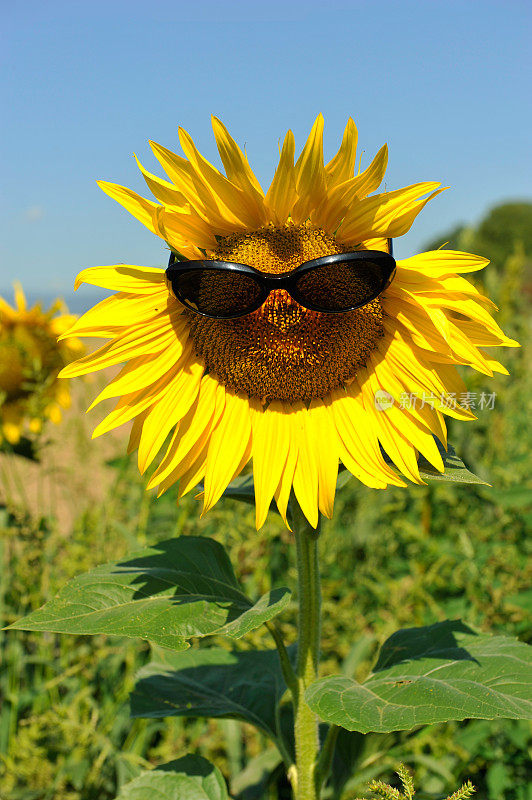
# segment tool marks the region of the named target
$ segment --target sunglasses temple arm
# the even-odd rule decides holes
[[[393,240],[392,238],[388,238],[387,241],[388,246],[388,250],[389,254],[393,257]]]

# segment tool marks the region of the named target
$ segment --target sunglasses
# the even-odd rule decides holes
[[[391,253],[393,244],[388,240],[389,253],[370,250],[328,255],[307,261],[291,271],[277,275],[264,273],[248,265],[220,260],[194,260],[176,261],[172,253],[166,273],[167,281],[175,297],[186,307],[203,316],[218,319],[230,319],[247,315],[261,307],[272,291],[284,290],[300,305],[307,309],[325,313],[339,313],[356,310],[374,300],[390,283],[395,275],[396,263]]]

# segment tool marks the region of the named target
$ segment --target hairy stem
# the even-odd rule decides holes
[[[299,608],[298,619],[298,653],[296,667],[297,686],[294,692],[296,771],[296,779],[294,789],[296,800],[318,800],[320,791],[316,781],[315,770],[319,750],[318,727],[318,719],[307,704],[304,696],[306,688],[317,678],[320,647],[321,609],[320,583],[318,561],[318,544],[319,528],[313,529],[308,523],[294,497],[292,501],[293,525],[297,551],[298,593]]]

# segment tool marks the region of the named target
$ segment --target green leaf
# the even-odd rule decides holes
[[[131,716],[153,718],[170,716],[231,718],[251,723],[274,739],[277,735],[275,708],[286,689],[280,666],[277,650],[231,652],[218,648],[202,648],[180,653],[161,653],[163,660],[149,664],[139,671],[136,685],[131,697]]]
[[[173,800],[228,800],[227,786],[220,772],[213,764],[198,756],[189,755],[179,759],[160,766],[155,769],[143,773],[122,788],[116,800]]]
[[[159,543],[120,562],[101,566],[72,580],[46,605],[10,626],[11,628],[79,634],[104,634],[144,638],[159,645],[178,650],[186,649],[188,638],[219,634],[239,638],[277,615],[290,601],[289,589],[276,589],[264,595],[254,604],[242,593],[226,553],[220,544],[211,539],[203,537],[184,536]]]
[[[307,697],[310,707],[325,721],[351,730],[382,733],[413,728],[418,725],[471,718],[492,719],[499,717],[522,719],[532,717],[532,690],[531,647],[510,637],[476,634],[458,619],[424,627],[399,630],[384,643],[373,673],[365,683],[360,684],[350,678],[340,676],[318,680],[308,688]]]

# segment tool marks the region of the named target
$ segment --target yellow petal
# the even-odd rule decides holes
[[[352,118],[349,118],[344,132],[341,145],[337,153],[325,167],[327,186],[331,188],[351,178],[354,173],[356,161],[356,155],[358,136],[358,131]]]
[[[251,428],[248,398],[243,395],[237,395],[227,392],[225,411],[211,437],[208,453],[205,480],[205,489],[204,510],[206,511],[214,505],[224,492],[249,445],[251,440]]]
[[[480,352],[486,363],[488,367],[492,372],[506,375],[510,375],[509,374],[508,370],[498,361],[493,358],[491,354],[481,349]]]
[[[92,410],[96,405],[106,399],[136,392],[156,383],[160,378],[170,370],[185,369],[191,356],[192,350],[192,343],[187,341],[186,333],[179,339],[175,337],[161,353],[138,357],[129,361],[118,374],[100,393],[93,401],[88,410]]]
[[[271,185],[264,201],[272,216],[273,221],[278,225],[284,225],[297,198],[294,161],[295,145],[293,133],[290,129],[286,134],[278,165]]]
[[[92,438],[95,438],[129,421],[150,407],[153,403],[158,401],[167,388],[179,368],[175,367],[165,374],[155,383],[139,391],[122,396],[111,413],[107,415],[93,431]]]
[[[21,283],[17,281],[13,284],[14,288],[14,294],[16,306],[18,311],[25,311],[27,308],[27,303],[26,299]]]
[[[148,295],[134,295],[122,292],[105,299],[92,308],[79,318],[74,324],[61,338],[85,336],[91,337],[97,335],[95,331],[104,328],[115,329],[121,327],[135,326],[152,321],[159,315],[171,313],[175,303],[165,286],[161,290]]]
[[[257,209],[265,221],[263,201],[264,193],[245,156],[238,145],[230,135],[225,127],[218,118],[212,115],[212,125],[219,153],[228,178],[248,195],[254,198],[257,205]]]
[[[392,318],[394,327],[400,326],[408,332],[413,342],[420,347],[443,355],[451,361],[455,360],[450,345],[436,327],[425,309],[417,305],[399,302],[391,293],[384,293],[382,305],[388,315]],[[387,323],[386,317],[383,321],[385,328]]]
[[[293,484],[294,492],[303,513],[312,527],[316,529],[318,522],[318,489],[319,485],[318,468],[318,455],[316,451],[316,445],[308,419],[308,411],[302,403],[292,404],[294,413],[293,429],[294,439],[297,445],[297,459],[294,473]]]
[[[143,198],[134,191],[120,185],[102,181],[97,181],[98,186],[107,194],[119,203],[154,234],[158,233],[154,225],[153,218],[158,205]]]
[[[431,296],[428,297],[417,295],[416,299],[430,314],[435,307],[441,307],[445,309],[449,309],[454,312],[479,322],[495,335],[504,338],[504,333],[486,309],[472,298],[464,297],[457,299],[444,294],[438,298]]]
[[[442,472],[444,468],[441,456],[433,438],[431,429],[416,411],[415,404],[412,409],[402,409],[398,403],[394,402],[390,407],[382,408],[374,402],[374,406],[380,417],[386,416],[386,421],[405,437],[415,448],[423,454],[435,468]],[[393,390],[389,383],[390,376],[383,370],[376,370],[376,360],[372,354],[366,370],[359,372],[359,382],[364,390],[366,382],[370,397],[376,398],[379,391],[383,390],[393,395]]]
[[[374,394],[368,385],[366,370],[360,370],[357,376],[357,381],[362,390],[362,396],[364,407],[368,414],[369,420],[386,453],[404,475],[415,483],[425,483],[419,476],[415,449],[412,445],[391,423],[386,413],[378,411],[375,407]]]
[[[368,168],[361,174],[333,188],[322,202],[318,210],[311,215],[312,220],[321,227],[332,232],[336,231],[349,208],[355,199],[359,200],[378,188],[382,181],[386,170],[388,155],[387,145],[384,145],[379,151]]]
[[[180,127],[179,132],[180,142],[184,152],[197,175],[210,190],[217,202],[219,211],[226,220],[243,230],[255,229],[261,225],[261,218],[247,196],[241,190],[225,177],[199,153],[188,133]]]
[[[0,322],[3,317],[8,320],[12,320],[16,318],[18,312],[14,309],[0,296]]]
[[[353,203],[337,233],[337,239],[343,243],[354,243],[378,236],[393,238],[405,234],[410,228],[416,216],[429,201],[444,189],[435,189],[441,184],[432,182],[424,182],[370,197]],[[424,201],[416,199],[432,191]]]
[[[181,473],[188,469],[189,464],[183,465],[185,459],[192,450],[201,449],[208,442],[212,427],[216,425],[225,407],[225,388],[209,375],[204,375],[201,382],[197,399],[187,414],[178,424],[163,458],[148,484],[148,489],[160,483],[172,474],[176,474],[174,480],[178,479]]]
[[[326,194],[326,181],[323,160],[323,130],[324,122],[322,114],[319,114],[313,126],[304,148],[295,165],[296,189],[299,198],[292,210],[291,215],[295,224],[303,223],[310,215],[311,211],[319,206]]]
[[[398,266],[406,270],[414,270],[431,277],[439,277],[455,273],[466,273],[482,269],[488,264],[489,260],[479,256],[459,251],[441,249],[436,251],[428,251],[397,262]]]
[[[75,283],[76,290],[84,283],[101,287],[108,290],[138,294],[151,294],[162,289],[165,283],[165,270],[157,268],[151,268],[133,265],[118,264],[109,266],[98,266],[86,268],[78,274]]]
[[[190,460],[190,466],[182,474],[179,480],[178,498],[182,497],[195,487],[205,477],[209,445],[207,444],[201,450],[193,452],[194,458]],[[161,486],[158,491],[161,492]]]
[[[456,369],[440,362],[436,371],[428,360],[435,358],[435,353],[420,350],[397,330],[394,330],[393,325],[390,321],[384,319],[384,327],[390,335],[386,352],[386,358],[393,372],[402,376],[408,383],[408,390],[421,397],[434,395],[439,401],[436,405],[439,411],[453,417],[460,419],[475,419],[474,415],[469,411],[461,407],[459,403],[448,405],[444,405],[442,398],[447,398],[451,401],[449,395],[453,393],[457,395],[466,390],[465,385],[458,375]]]
[[[430,306],[423,296],[414,293],[407,290],[394,281],[386,290],[383,296],[395,300],[404,309],[414,306],[417,313],[423,314],[430,319],[434,327],[447,343],[450,344],[450,330],[448,317],[444,311],[438,306]]]
[[[277,487],[274,496],[279,512],[287,527],[291,530],[287,517],[288,502],[291,494],[294,473],[297,460],[297,445],[294,440],[293,433],[291,429],[288,455]],[[289,427],[293,428],[291,418]]]
[[[138,448],[140,441],[144,420],[148,412],[147,408],[134,419],[131,429],[127,449],[127,454],[129,455]]]
[[[193,170],[188,161],[162,146],[150,140],[150,144],[155,156],[177,189],[195,209],[199,211],[205,209],[204,203],[198,194]]]
[[[370,355],[369,364],[373,369],[377,384],[377,389],[382,389],[393,397],[396,409],[408,409],[408,414],[416,420],[418,424],[425,432],[436,435],[441,442],[445,444],[446,440],[446,431],[441,415],[427,403],[421,402],[424,395],[416,396],[415,389],[408,379],[408,374],[396,366],[393,370],[387,355],[389,347],[385,353],[374,352]],[[441,404],[441,395],[435,397],[436,408]],[[414,402],[408,402],[411,395],[414,395]]]
[[[342,390],[337,390],[332,393],[331,398],[330,412],[340,439],[340,456],[344,464],[352,474],[367,485],[377,488],[384,488],[388,483],[401,486],[406,485],[385,462],[382,456],[377,438],[360,396],[356,394],[357,386],[348,394]]]
[[[487,362],[482,355],[480,351],[456,325],[449,321],[453,353],[458,357],[457,359],[469,364],[478,371],[491,377],[492,373]]]
[[[186,211],[191,207],[185,195],[181,192],[177,190],[173,184],[160,178],[146,170],[140,162],[135,154],[134,155],[136,162],[145,180],[148,187],[154,196],[163,204],[169,206],[174,206]]]
[[[167,242],[172,249],[184,255],[184,249],[191,243],[195,248],[211,249],[216,248],[217,244],[215,236],[210,226],[194,211],[187,213],[159,206],[157,210],[155,220],[158,234]],[[198,255],[194,257],[202,257],[197,249]]]
[[[159,320],[128,332],[99,348],[95,351],[67,365],[58,375],[62,378],[71,378],[109,367],[130,359],[160,352],[170,345],[174,339],[182,334],[186,326],[186,322],[178,317],[173,324],[164,324]]]
[[[234,469],[232,474],[229,479],[229,483],[239,476],[250,460],[252,455],[252,440],[250,435],[239,462]],[[209,510],[211,506],[206,506],[205,503],[205,492],[203,496],[204,504],[201,516],[203,516]]]
[[[290,443],[290,421],[285,404],[279,401],[274,401],[265,409],[258,403],[251,404],[253,470],[255,491],[256,517],[256,529],[260,529],[264,523],[273,497],[282,475],[287,460]]]
[[[389,241],[387,238],[379,237],[374,237],[376,238],[367,239],[362,242],[358,244],[358,249],[363,250],[378,250],[384,252],[389,252]]]
[[[309,407],[307,421],[308,428],[317,446],[318,466],[318,501],[319,509],[323,515],[330,519],[333,514],[339,463],[339,445],[336,430],[329,415],[326,405],[330,405],[330,400],[326,403],[322,400],[313,400]]]
[[[194,361],[189,361],[188,365],[174,377],[163,397],[149,410],[144,425],[138,455],[139,470],[142,474],[153,460],[162,446],[169,432],[187,413],[196,399],[204,369],[203,365]]]

